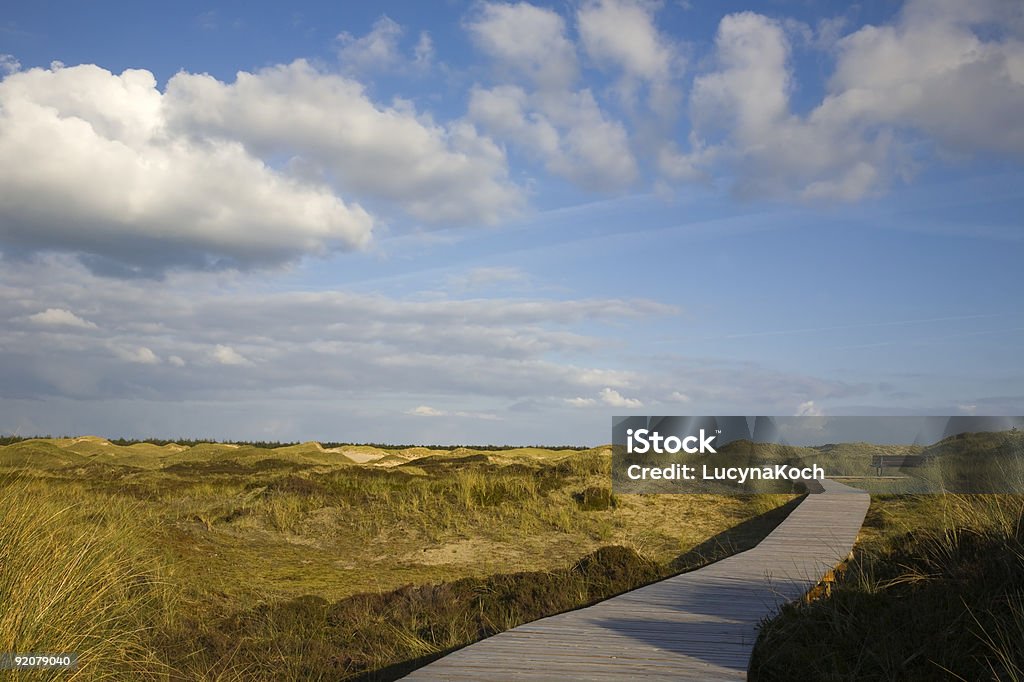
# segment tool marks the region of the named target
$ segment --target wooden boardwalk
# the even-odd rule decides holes
[[[869,494],[826,479],[823,493],[809,495],[782,523],[756,547],[702,568],[615,597],[590,607],[534,621],[453,652],[403,678],[410,681],[531,680],[744,680],[760,621],[786,602],[800,597],[830,569],[849,555],[869,505]]]

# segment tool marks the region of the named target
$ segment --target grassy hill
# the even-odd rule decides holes
[[[214,679],[218,680],[392,678],[411,663],[520,622],[599,599],[753,544],[784,517],[793,496],[612,496],[609,490],[610,450],[387,447],[308,443],[281,445],[184,442],[119,443],[95,437],[23,440],[0,446],[0,629],[0,651],[80,651],[80,680],[107,674],[123,679]],[[18,597],[27,588],[41,599]]]

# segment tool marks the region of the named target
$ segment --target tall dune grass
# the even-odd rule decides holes
[[[152,673],[161,668],[149,644],[151,626],[172,606],[173,596],[162,578],[159,561],[147,548],[137,505],[109,499],[98,505],[97,500],[84,497],[58,499],[47,491],[45,483],[22,478],[0,482],[0,652],[23,653],[77,653],[78,668],[60,677],[67,680],[124,679]],[[54,671],[18,672],[18,680],[49,679]]]
[[[763,628],[752,659],[751,680],[790,680],[795,669],[806,680],[900,680],[905,679],[1024,680],[1024,497],[1003,495],[934,495],[915,498],[874,499],[868,518],[871,534],[856,546],[854,556],[829,589],[812,592],[820,597],[791,604]]]

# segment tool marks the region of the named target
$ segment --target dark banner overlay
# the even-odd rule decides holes
[[[796,417],[704,416],[617,416],[612,421],[612,481],[614,493],[795,493],[821,491],[816,479],[829,478],[877,494],[1024,493],[1024,417],[989,417],[967,416],[939,417],[858,417],[800,416]]]

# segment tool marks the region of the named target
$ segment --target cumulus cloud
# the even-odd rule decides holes
[[[304,254],[362,245],[368,240],[374,221],[358,204],[347,205],[325,186],[304,184],[278,173],[230,140],[193,141],[167,132],[164,99],[149,71],[129,70],[118,76],[92,65],[49,70],[37,69],[12,74],[0,82],[0,240],[14,247],[79,251],[135,265],[207,265],[220,260],[235,264],[272,264]]]
[[[365,36],[357,37],[348,32],[340,33],[337,38],[339,60],[345,70],[352,73],[382,71],[404,71],[411,68],[423,70],[431,66],[434,54],[433,42],[428,31],[421,31],[415,44],[409,53],[404,52],[400,42],[406,32],[402,26],[384,14],[375,21],[370,31]]]
[[[578,12],[578,20],[582,44],[590,56],[598,60],[611,62],[634,76],[650,80],[664,77],[670,69],[673,57],[671,48],[655,26],[651,5],[627,0],[598,0],[582,4]]]
[[[816,41],[831,40],[837,62],[824,99],[805,116],[792,112],[791,95],[796,86],[786,23],[750,11],[724,16],[715,38],[714,69],[695,78],[690,101],[692,129],[686,153],[670,148],[659,161],[663,172],[680,179],[692,179],[709,170],[735,174],[735,191],[748,195],[795,197],[812,200],[855,200],[888,187],[895,180],[909,177],[921,159],[910,154],[910,145],[923,136],[944,149],[961,153],[997,153],[1024,159],[1024,120],[1018,114],[1024,107],[1024,45],[1019,18],[1007,3],[996,0],[971,4],[909,0],[892,24],[863,27],[842,38],[835,38],[841,25],[835,22],[818,27]]]
[[[602,405],[619,408],[637,409],[643,407],[642,401],[635,399],[625,397],[617,391],[609,387],[605,387],[600,390],[596,398],[577,397],[573,398],[565,399],[565,403],[573,407],[592,407],[598,405]]]
[[[238,140],[250,152],[263,157],[289,153],[323,169],[338,185],[362,197],[392,202],[416,219],[435,224],[493,224],[517,209],[522,199],[520,191],[508,181],[505,152],[468,123],[457,121],[445,127],[417,114],[408,102],[381,108],[369,99],[360,83],[343,77],[319,72],[303,60],[250,73],[240,72],[233,83],[225,83],[207,75],[180,73],[169,81],[166,96],[170,125],[210,139]]]
[[[695,78],[690,102],[696,167],[721,161],[736,170],[736,189],[741,195],[770,196],[802,195],[813,199],[857,199],[884,182],[891,138],[883,132],[855,131],[818,117],[800,118],[790,111],[790,94],[794,86],[789,64],[790,46],[784,27],[777,21],[748,11],[723,17],[715,40],[718,70]],[[676,163],[685,173],[690,168],[685,155],[663,160],[665,169]]]
[[[97,325],[82,318],[68,310],[59,308],[49,308],[44,311],[33,314],[28,317],[29,320],[38,325],[49,326],[62,326],[92,329],[96,329]]]
[[[303,61],[253,73],[240,72],[234,84],[180,71],[161,93],[151,72],[129,69],[118,75],[93,65],[15,71],[0,81],[0,242],[12,250],[60,250],[81,253],[96,270],[150,272],[181,266],[206,268],[275,266],[302,256],[364,246],[370,238],[376,220],[354,197],[375,203],[382,211],[399,210],[427,223],[492,223],[516,208],[522,197],[508,180],[503,151],[465,122],[441,126],[421,117],[407,105],[385,109],[373,104],[356,81],[318,72]],[[267,161],[282,156],[321,170],[319,176],[297,176]]]
[[[622,123],[608,117],[589,90],[573,91],[527,91],[515,85],[502,85],[491,88],[475,87],[470,96],[469,116],[491,134],[518,144],[543,163],[549,172],[562,176],[588,189],[603,191],[620,189],[633,183],[638,177],[638,164],[630,146],[628,132]]]
[[[116,356],[128,362],[140,364],[158,364],[162,361],[149,347],[142,346],[131,348],[117,348],[113,349]]]
[[[252,363],[249,360],[229,345],[217,344],[210,353],[212,358],[217,362],[223,365],[248,365]]]
[[[519,146],[544,164],[548,171],[566,178],[590,190],[613,191],[629,186],[638,178],[639,170],[626,127],[603,109],[590,89],[572,87],[578,75],[575,46],[568,36],[564,19],[554,11],[525,3],[511,4],[490,3],[482,5],[467,27],[476,44],[493,59],[504,82],[492,87],[475,86],[470,94],[469,117],[491,134]]]
[[[342,76],[301,60],[237,74],[233,81],[182,71],[161,90],[148,70],[113,74],[93,65],[24,70],[14,57],[0,54],[0,243],[10,252],[58,249],[80,253],[96,271],[142,274],[173,267],[208,268],[272,266],[366,244],[377,226],[402,220],[431,226],[495,224],[523,207],[525,193],[511,180],[504,145],[547,171],[595,192],[622,192],[654,170],[656,186],[723,178],[740,195],[851,202],[905,180],[932,157],[984,153],[1024,159],[1024,31],[1019,4],[1005,0],[909,0],[889,23],[854,28],[842,17],[823,18],[816,26],[746,11],[724,16],[689,93],[681,126],[683,49],[658,22],[663,3],[640,0],[584,0],[563,12],[525,2],[483,2],[475,5],[462,25],[490,68],[469,88],[467,117],[441,121],[404,98],[378,103],[352,75],[358,71],[428,69],[435,56],[430,33],[413,34],[385,15],[364,35],[341,33],[337,45]],[[821,100],[798,112],[792,97],[799,88],[793,53],[803,49],[827,51],[835,64]]]
[[[851,125],[863,121],[879,124],[908,125],[924,132],[949,148],[969,152],[994,151],[1024,158],[1024,121],[1019,113],[1024,109],[1024,24],[1019,4],[992,0],[970,3],[909,0],[894,25],[864,27],[839,41],[836,70],[829,83],[830,94],[815,115]]]
[[[399,41],[403,33],[402,27],[384,14],[374,23],[370,32],[364,36],[358,38],[347,32],[340,33],[337,37],[339,58],[343,64],[357,70],[389,69],[403,61],[399,49]]]
[[[625,397],[615,390],[607,387],[601,390],[599,394],[600,400],[605,404],[614,407],[620,407],[634,409],[643,407],[643,403],[639,400]]]
[[[514,4],[498,3],[484,3],[465,24],[476,45],[500,64],[515,74],[523,76],[533,84],[543,89],[561,90],[567,88],[577,77],[577,61],[575,47],[566,35],[565,21],[557,12],[524,2]]]
[[[654,14],[656,5],[635,0],[590,0],[579,7],[577,17],[581,43],[589,57],[600,65],[621,71],[620,91],[630,105],[640,84],[645,84],[649,91],[649,102],[652,109],[667,118],[675,112],[678,101],[677,89],[672,82],[681,66],[676,47],[657,27]]]
[[[20,63],[13,55],[7,54],[0,54],[0,73],[9,74],[19,71],[21,67]]]

